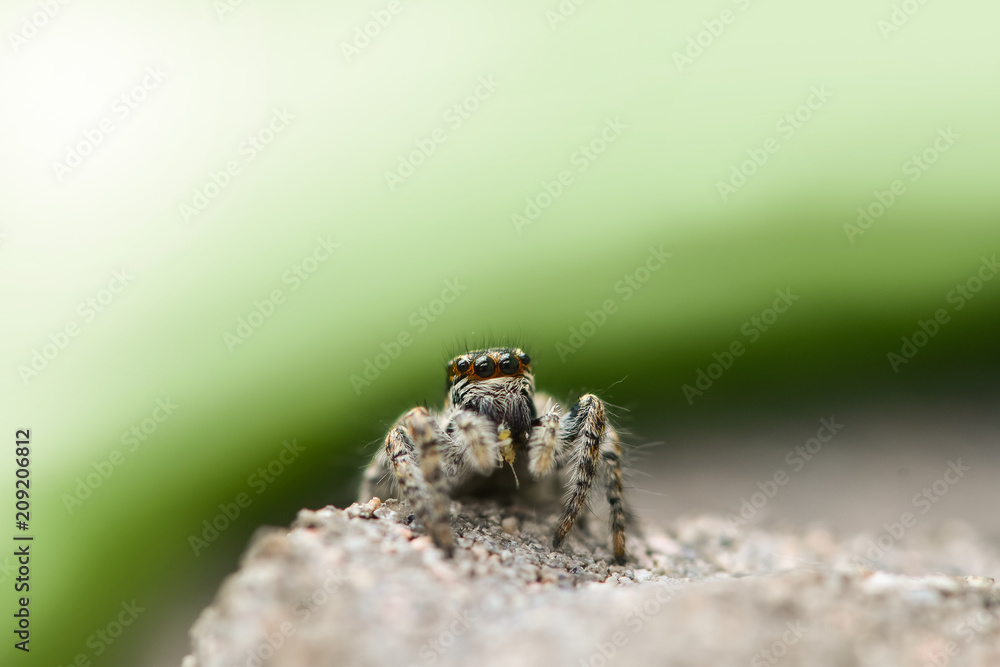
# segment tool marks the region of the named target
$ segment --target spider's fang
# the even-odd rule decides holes
[[[498,433],[498,440],[500,444],[500,450],[503,460],[511,464],[515,461],[515,451],[511,437],[511,431],[507,428],[503,428]]]

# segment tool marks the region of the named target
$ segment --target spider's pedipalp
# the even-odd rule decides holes
[[[443,439],[426,409],[414,408],[401,418],[399,425],[392,429],[386,439],[385,448],[403,496],[414,504],[418,516],[435,543],[450,556],[453,550],[453,542],[439,444]]]
[[[500,457],[496,426],[488,419],[479,414],[462,409],[456,409],[447,420],[447,430],[452,442],[452,455],[479,473],[486,474],[499,465]]]
[[[604,437],[607,423],[606,411],[603,402],[592,394],[585,394],[568,414],[562,418],[561,425],[562,440],[570,442],[572,455],[571,462],[573,476],[568,498],[554,534],[553,545],[558,548],[569,532],[586,503],[598,467],[601,443]]]
[[[559,437],[560,425],[560,409],[558,404],[549,401],[548,410],[540,416],[538,425],[533,427],[527,445],[529,461],[528,467],[531,474],[536,478],[544,476],[553,471],[559,453],[561,441]]]

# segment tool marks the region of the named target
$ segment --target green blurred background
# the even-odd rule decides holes
[[[909,400],[981,400],[996,395],[999,281],[986,281],[961,309],[947,296],[1000,250],[997,3],[983,1],[806,3],[787,0],[724,2],[358,2],[334,7],[318,2],[16,2],[0,9],[0,301],[4,363],[0,416],[10,449],[15,428],[32,428],[33,635],[31,656],[0,647],[3,664],[70,665],[80,654],[99,665],[178,664],[186,649],[186,632],[260,524],[288,525],[299,508],[351,503],[358,475],[392,421],[409,406],[442,401],[445,359],[467,346],[510,340],[531,351],[540,387],[564,399],[594,390],[614,403],[635,444],[676,441],[738,413],[782,417],[805,406]],[[887,357],[942,307],[951,318],[911,360],[894,370]],[[683,393],[736,340],[747,350],[692,402]],[[215,539],[197,547],[191,540],[244,492],[250,503]],[[799,298],[753,341],[744,328],[773,304],[779,289]],[[93,639],[133,599],[144,611],[112,644]],[[245,340],[227,339],[275,289],[282,299]],[[10,557],[0,561],[3,610],[14,606]],[[866,229],[855,228],[858,212],[895,199]],[[656,271],[644,273],[651,246],[671,255]],[[0,461],[4,489],[13,488],[13,454]],[[122,290],[105,291],[117,270],[132,278]],[[279,466],[284,440],[305,449]],[[448,282],[461,286],[452,303],[437,302]],[[366,361],[384,366],[363,385]],[[411,344],[378,358],[401,335]]]

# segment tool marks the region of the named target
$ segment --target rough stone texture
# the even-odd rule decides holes
[[[628,566],[612,566],[606,533],[576,528],[562,551],[552,552],[550,542],[554,518],[488,504],[451,505],[458,546],[454,560],[446,560],[421,532],[406,504],[374,500],[368,504],[301,512],[291,530],[261,530],[248,549],[238,572],[230,576],[191,630],[193,648],[182,667],[400,665],[555,665],[804,666],[1000,665],[1000,588],[989,577],[965,575],[1000,573],[997,555],[960,524],[944,524],[897,539],[885,533],[883,554],[863,537],[840,543],[826,530],[772,531],[735,528],[723,517],[702,516],[680,519],[662,529],[649,526],[630,538]]]

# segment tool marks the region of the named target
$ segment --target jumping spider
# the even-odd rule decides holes
[[[626,513],[623,501],[622,450],[617,433],[608,423],[606,405],[592,393],[582,396],[567,414],[561,414],[559,405],[541,393],[536,393],[530,357],[520,348],[493,348],[460,354],[447,364],[448,392],[443,412],[436,414],[421,406],[407,411],[388,433],[383,446],[366,470],[360,493],[362,503],[377,495],[385,497],[398,487],[403,499],[414,505],[416,514],[437,546],[451,556],[454,548],[447,499],[472,494],[496,496],[505,492],[525,495],[545,477],[558,483],[557,471],[569,471],[564,507],[554,533],[553,546],[558,549],[585,506],[593,483],[599,472],[605,480],[614,555],[618,562],[624,562]],[[525,483],[518,482],[519,472]]]

